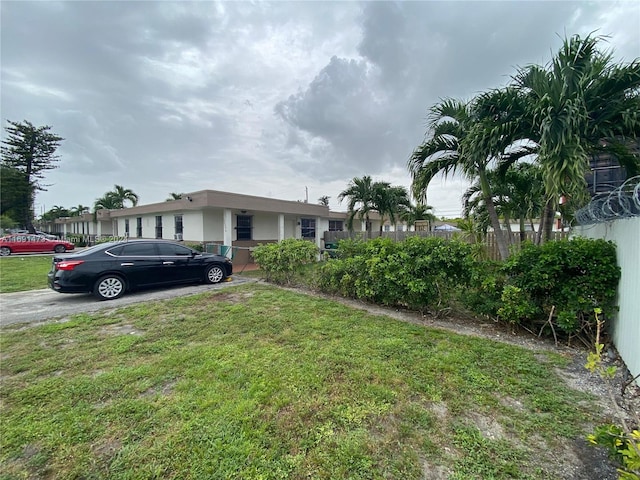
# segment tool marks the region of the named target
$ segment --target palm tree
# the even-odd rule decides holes
[[[166,201],[170,201],[179,200],[182,198],[183,194],[184,193],[179,193],[171,192],[166,200]]]
[[[562,195],[578,203],[587,201],[585,175],[589,169],[589,155],[605,152],[613,153],[630,176],[640,173],[640,158],[634,155],[627,141],[640,135],[640,58],[626,65],[612,63],[612,53],[598,51],[598,43],[604,38],[590,35],[584,38],[576,35],[564,41],[559,51],[546,67],[532,66],[521,69],[514,78],[516,87],[525,107],[521,120],[521,134],[537,143],[537,159],[543,170],[546,202],[544,221],[545,238],[549,237],[551,229],[551,220],[558,207],[558,200]]]
[[[362,220],[366,220],[366,231],[369,232],[371,227],[370,218],[370,212],[374,210],[373,203],[373,183],[370,176],[364,176],[361,178],[354,177],[349,183],[346,189],[337,196],[340,203],[346,198],[348,198],[348,212],[346,225],[349,231],[353,231],[353,221],[356,216]]]
[[[473,180],[478,179],[486,207],[494,229],[499,252],[502,259],[508,258],[509,252],[507,241],[503,234],[494,204],[490,185],[487,179],[487,167],[490,160],[501,152],[499,143],[493,142],[493,138],[487,134],[496,121],[495,116],[482,116],[480,110],[471,102],[467,103],[452,99],[446,99],[431,108],[429,118],[430,137],[413,152],[408,165],[413,180],[412,185],[413,195],[420,201],[425,201],[427,188],[432,179],[442,171],[445,175],[460,171],[468,178]],[[488,101],[492,94],[487,94],[483,101]]]
[[[539,166],[529,163],[521,163],[505,170],[491,170],[487,172],[487,177],[491,187],[497,212],[504,220],[506,228],[509,233],[509,244],[513,239],[510,224],[511,217],[519,220],[520,240],[524,242],[527,220],[533,230],[533,219],[539,217],[542,211],[544,192],[541,170]],[[466,190],[463,196],[463,212],[465,216],[474,218],[481,228],[485,229],[490,223],[480,185],[477,181]]]
[[[94,203],[94,210],[106,209],[110,210],[123,208],[123,204],[122,200],[116,197],[113,192],[106,192],[103,196],[97,199]]]
[[[119,209],[126,208],[125,203],[127,201],[131,202],[132,206],[136,206],[139,199],[138,195],[131,190],[118,185],[114,185],[114,190],[106,192],[103,196],[97,199],[94,203],[94,210],[105,209]]]
[[[67,217],[71,216],[70,211],[62,206],[56,205],[42,215],[41,220],[46,222],[50,222],[56,219],[56,218]]]
[[[380,233],[382,233],[385,217],[388,217],[391,224],[396,224],[398,218],[403,210],[407,208],[410,204],[408,191],[405,187],[399,186],[393,186],[386,182],[375,182],[373,186],[372,207],[380,214]]]
[[[119,185],[114,185],[113,195],[117,199],[123,204],[121,208],[125,208],[125,202],[127,201],[131,202],[132,206],[136,206],[139,200],[138,195],[134,193],[131,189],[126,189]]]
[[[425,220],[428,222],[429,232],[431,229],[431,222],[437,220],[437,217],[432,213],[433,207],[419,202],[415,205],[410,203],[401,213],[401,220],[405,221],[409,227],[415,225],[416,221]]]
[[[85,213],[87,213],[90,211],[90,207],[80,204],[70,209],[71,216],[80,216]]]
[[[318,204],[329,207],[329,202],[330,196],[323,195],[325,196],[321,196],[318,200]]]

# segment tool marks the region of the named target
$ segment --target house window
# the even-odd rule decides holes
[[[155,219],[155,238],[159,239],[163,239],[162,228],[162,216],[156,216]]]
[[[315,219],[303,218],[301,220],[301,230],[302,238],[315,238],[315,234],[316,230],[315,225]]]
[[[237,215],[237,227],[236,225],[237,240],[252,240],[252,216],[242,215]]]
[[[384,227],[384,232],[390,232],[390,226],[389,224],[385,224]]]
[[[339,220],[329,220],[329,231],[343,231],[343,221]]]
[[[175,215],[174,218],[174,226],[176,235],[182,235],[183,233],[183,216],[181,215]]]
[[[130,233],[130,228],[129,219],[125,219],[124,221],[125,235],[127,237],[129,237]]]
[[[138,238],[141,238],[142,236],[142,217],[137,217],[136,220],[136,234]]]

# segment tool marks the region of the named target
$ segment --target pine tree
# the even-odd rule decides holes
[[[8,135],[2,142],[1,152],[2,156],[2,166],[11,169],[15,176],[15,180],[24,187],[19,189],[20,195],[15,198],[19,205],[12,206],[15,211],[19,211],[22,218],[16,219],[32,233],[36,233],[33,224],[33,204],[37,190],[46,191],[45,186],[39,182],[44,178],[44,171],[56,168],[59,158],[55,153],[60,143],[64,139],[50,132],[51,126],[36,127],[28,121],[14,122],[8,120],[5,129]]]

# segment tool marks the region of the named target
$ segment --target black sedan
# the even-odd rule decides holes
[[[232,274],[232,262],[223,256],[199,252],[180,244],[161,240],[131,240],[133,241],[103,243],[73,254],[55,255],[48,276],[49,287],[61,293],[80,293],[91,292],[101,300],[117,299],[127,291],[140,288],[200,282],[213,283],[221,282]]]

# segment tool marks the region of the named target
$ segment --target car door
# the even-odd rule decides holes
[[[28,253],[31,251],[29,245],[29,235],[20,234],[13,237],[13,244],[11,248],[13,252],[20,253]]]
[[[184,246],[171,243],[159,243],[157,245],[163,266],[162,273],[163,281],[167,283],[176,283],[191,282],[203,279],[202,263],[193,257],[192,250]]]
[[[38,235],[34,235],[29,237],[31,238],[32,251],[37,252],[42,252],[53,251],[53,246],[47,242],[46,238]]]
[[[124,245],[118,252],[116,267],[125,277],[130,287],[143,287],[163,283],[162,276],[162,262],[154,243],[150,242],[132,242]]]

